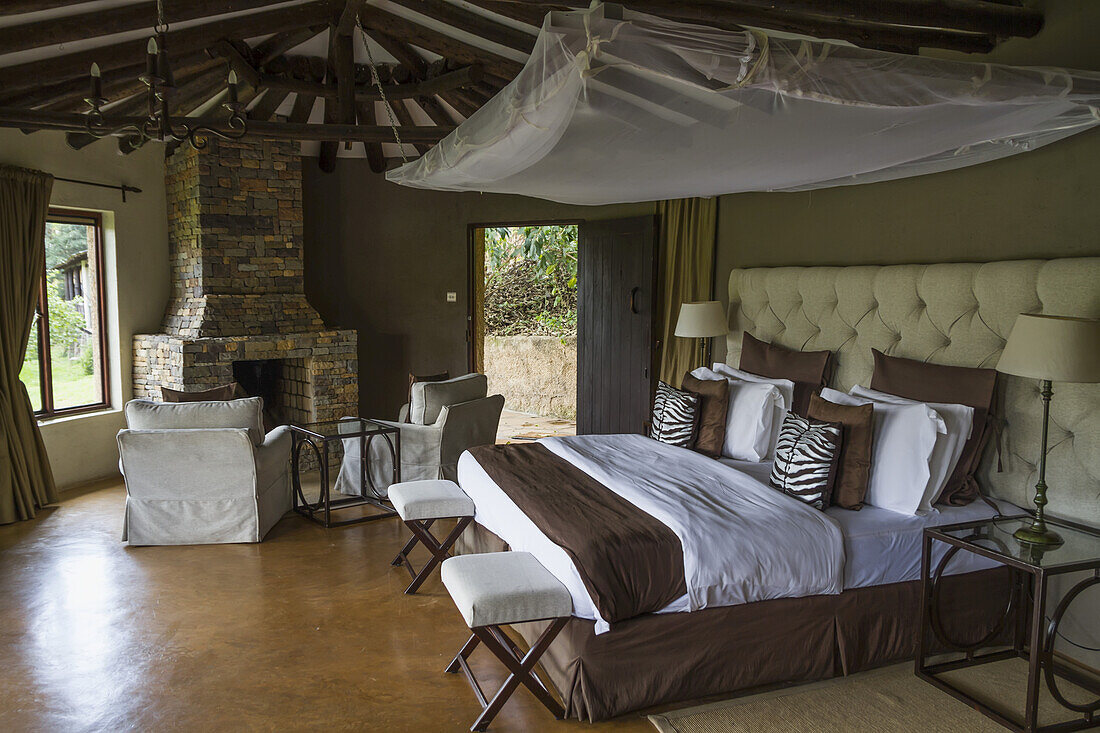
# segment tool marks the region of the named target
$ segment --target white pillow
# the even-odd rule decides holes
[[[784,400],[783,408],[785,417],[785,412],[790,410],[793,402],[794,381],[780,378],[769,378],[734,368],[724,363],[713,363],[712,370],[726,377],[748,382],[771,384],[778,388]]]
[[[930,510],[940,497],[955,469],[964,447],[971,435],[973,420],[974,408],[962,404],[946,403],[923,403],[938,413],[942,418],[946,426],[946,433],[938,435],[935,448],[931,457],[932,480],[930,484],[930,491],[922,502],[921,509]],[[870,399],[878,403],[901,404],[922,404],[918,401],[874,390],[857,385],[850,390],[849,394],[858,397]]]
[[[900,404],[875,403],[868,399],[849,395],[826,387],[820,394],[823,398],[836,404],[847,405],[874,404],[872,456],[869,483],[865,500],[867,504],[912,516],[918,512],[932,479],[930,462],[938,434],[947,432],[944,421],[935,411],[922,403],[906,405]]]
[[[776,408],[782,406],[782,395],[775,385],[742,381],[714,372],[703,366],[690,373],[697,378],[705,380],[725,379],[729,386],[729,401],[726,424],[726,433],[722,451],[723,456],[740,460],[758,462],[766,460],[774,444],[775,436],[782,422],[775,424]],[[777,412],[782,415],[782,409]]]
[[[776,379],[760,376],[731,367],[723,363],[714,363],[711,370],[701,367],[695,371],[703,371],[710,375],[710,379],[724,377],[728,380],[736,380],[742,382],[774,385],[779,391],[783,401],[775,404],[772,420],[772,433],[765,459],[769,460],[774,458],[778,436],[786,414],[791,408],[793,401],[794,382],[786,379]],[[693,372],[693,376],[701,377]]]

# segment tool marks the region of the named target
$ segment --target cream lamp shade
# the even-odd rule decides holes
[[[1020,314],[1015,322],[996,368],[998,372],[1044,380],[1075,383],[1100,382],[1100,319],[1092,319],[1050,315]]]
[[[681,306],[674,333],[676,337],[699,338],[705,338],[714,337],[726,334],[729,329],[727,324],[725,311],[720,301],[702,301],[700,302],[685,302]]]

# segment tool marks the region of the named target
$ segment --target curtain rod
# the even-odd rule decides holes
[[[127,192],[138,193],[142,193],[142,189],[124,184],[110,184],[70,178],[54,176],[55,180],[83,185],[106,188],[120,191],[122,195],[122,201],[126,203],[126,196]]]

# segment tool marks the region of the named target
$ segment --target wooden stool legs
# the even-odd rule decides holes
[[[407,594],[415,594],[434,568],[450,555],[450,550],[461,534],[473,520],[473,516],[459,517],[456,526],[441,543],[430,533],[430,527],[437,520],[408,520],[404,522],[413,535],[392,561],[393,566],[404,565],[414,580],[403,593]],[[423,544],[433,555],[420,571],[416,571],[409,560],[408,555],[418,542]]]
[[[558,720],[564,716],[564,710],[533,670],[538,661],[570,618],[566,617],[554,619],[526,654],[521,657],[519,647],[497,626],[474,627],[470,638],[445,670],[448,674],[463,671],[482,707],[482,712],[471,727],[470,731],[484,731],[520,684],[527,687]],[[468,665],[467,659],[480,643],[484,644],[508,669],[510,673],[503,685],[489,702]]]

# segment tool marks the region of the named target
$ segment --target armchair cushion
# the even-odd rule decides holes
[[[437,382],[417,382],[410,386],[410,406],[409,417],[413,424],[426,425],[435,424],[443,407],[486,397],[488,389],[487,379],[484,374],[472,373],[449,380]]]
[[[263,398],[253,397],[238,400],[183,403],[159,403],[144,399],[132,400],[127,403],[124,410],[128,428],[134,430],[211,429],[218,428],[242,428],[247,430],[253,445],[258,446],[264,442],[262,415]]]

